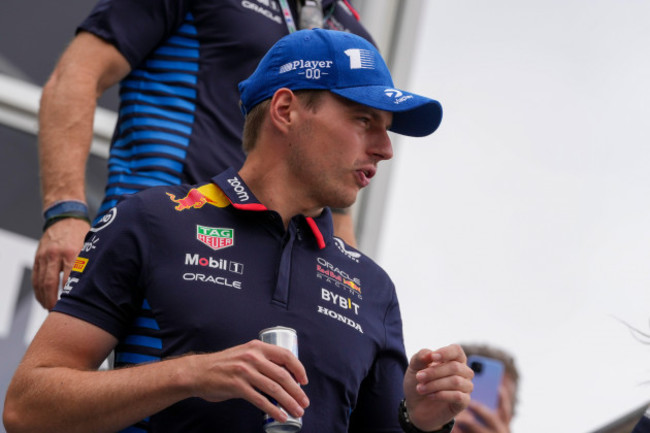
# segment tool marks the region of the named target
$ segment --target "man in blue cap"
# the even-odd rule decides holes
[[[119,82],[120,105],[107,161],[107,176],[104,195],[94,220],[99,220],[125,195],[155,186],[203,182],[229,167],[239,170],[245,158],[241,145],[244,119],[237,108],[239,97],[236,85],[251,74],[263,56],[277,40],[299,28],[310,28],[315,25],[356,34],[372,42],[372,38],[364,28],[357,13],[346,0],[102,0],[97,0],[95,6],[77,29],[76,35],[64,52],[44,87],[39,112],[39,154],[41,187],[45,224],[34,259],[32,281],[36,300],[49,311],[58,300],[60,272],[67,278],[91,222],[85,194],[86,164],[91,146],[93,117],[98,96]],[[356,242],[351,211],[333,210],[335,233],[353,246]]]
[[[243,145],[248,157],[240,171],[226,170],[204,185],[150,188],[123,201],[91,229],[61,298],[34,339],[9,388],[3,417],[8,432],[58,431],[243,432],[261,432],[264,412],[282,423],[289,415],[302,418],[303,432],[451,432],[454,416],[468,406],[472,373],[458,344],[436,350],[424,349],[406,361],[397,295],[388,275],[369,258],[333,237],[330,207],[348,207],[376,173],[378,162],[393,157],[388,131],[414,136],[430,135],[439,125],[442,112],[439,102],[395,88],[384,61],[372,45],[356,35],[324,30],[305,30],[283,38],[267,54],[251,77],[239,84],[242,110],[246,115]],[[260,330],[279,325],[297,330],[300,354],[256,340]],[[115,350],[116,370],[95,371],[111,350]]]

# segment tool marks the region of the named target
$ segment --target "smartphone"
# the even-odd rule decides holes
[[[499,388],[501,384],[504,372],[504,365],[501,361],[487,357],[475,355],[469,355],[467,363],[474,372],[473,383],[474,387],[471,395],[471,399],[479,402],[491,409],[493,411],[497,411],[499,403]]]

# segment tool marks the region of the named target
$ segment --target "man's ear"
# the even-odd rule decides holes
[[[273,95],[270,106],[269,115],[271,121],[275,127],[283,131],[287,130],[293,121],[292,112],[296,107],[298,100],[295,94],[289,88],[280,88]]]

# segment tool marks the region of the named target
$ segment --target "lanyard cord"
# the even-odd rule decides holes
[[[289,33],[292,33],[296,31],[296,26],[291,11],[287,2],[287,0],[279,0],[280,5],[282,9],[283,14]]]
[[[333,14],[336,7],[336,2],[337,1],[333,2],[327,13],[324,14],[323,22],[326,23],[330,18]]]

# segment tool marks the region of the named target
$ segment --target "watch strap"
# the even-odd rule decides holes
[[[455,419],[453,419],[446,424],[440,429],[435,431],[427,432],[423,431],[418,428],[411,422],[406,406],[406,400],[402,399],[399,406],[398,415],[399,422],[401,427],[405,433],[451,433],[455,423]]]

